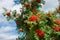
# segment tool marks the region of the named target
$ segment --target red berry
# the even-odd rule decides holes
[[[40,0],[36,0],[36,2],[40,3],[42,1]]]
[[[60,32],[60,27],[59,30]]]
[[[10,12],[7,12],[6,15],[9,16],[10,16]]]
[[[41,30],[37,29],[36,31],[37,35],[41,37],[41,38],[44,37],[44,32]]]
[[[35,0],[31,0],[32,4],[34,1]]]
[[[16,24],[21,25],[22,25],[22,23],[18,21],[16,21]]]
[[[35,21],[37,21],[37,17],[36,16],[32,16],[28,19],[31,21],[37,22]]]
[[[59,9],[60,11],[60,7],[59,5]]]
[[[56,24],[60,24],[60,20],[58,18],[55,22]]]
[[[36,13],[36,9],[35,8],[31,10],[33,11],[31,12]]]
[[[25,5],[26,7],[30,7],[30,4],[26,3]]]

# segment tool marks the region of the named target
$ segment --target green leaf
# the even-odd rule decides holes
[[[39,38],[35,32],[34,36],[36,40],[39,40]]]
[[[14,16],[14,18],[16,14],[16,10],[15,10],[13,11],[12,12],[12,16]]]

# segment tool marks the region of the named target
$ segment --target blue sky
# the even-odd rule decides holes
[[[17,13],[20,13],[19,10],[22,6],[20,5],[22,4],[18,4],[18,5],[13,2],[15,1],[11,0],[0,0],[0,40],[15,40],[18,36],[16,29],[16,25],[14,21],[13,20],[7,21],[6,18],[1,14],[5,11],[2,9],[4,7],[8,9],[9,10],[13,10],[11,11],[16,10],[17,10]],[[46,13],[49,9],[50,11],[53,10],[59,5],[57,0],[45,0],[46,2],[44,6],[43,4],[43,8],[42,6],[41,10],[44,10]]]

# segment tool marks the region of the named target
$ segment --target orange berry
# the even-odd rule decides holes
[[[50,12],[49,14],[48,12],[47,16],[51,16]]]
[[[37,14],[35,15],[39,18],[43,17],[39,14]]]
[[[56,20],[55,21],[56,24],[60,24],[60,20],[58,19]]]
[[[55,25],[54,27],[53,25],[53,30],[58,31],[59,31],[60,27],[59,29],[59,26]]]

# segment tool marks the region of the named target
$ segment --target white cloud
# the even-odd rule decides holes
[[[13,6],[14,3],[13,0],[4,0],[0,1],[0,8],[5,7],[9,9]]]
[[[17,30],[15,29],[17,28],[8,26],[6,27],[1,27],[0,30],[0,40],[14,40],[19,36],[16,34],[11,34],[10,31],[12,32],[13,30]],[[6,34],[6,32],[7,32],[7,33]],[[8,34],[8,32],[9,32],[9,33]]]
[[[6,18],[0,17],[0,23],[7,23],[7,22]]]
[[[22,6],[21,4],[17,5],[16,5],[11,9],[12,11],[14,10],[18,11],[16,12],[21,14],[20,10],[22,9],[19,9],[23,7]]]
[[[13,0],[1,0],[0,3],[0,17],[4,11],[3,8],[3,7],[7,8],[9,10],[12,8],[14,3]]]
[[[13,0],[0,0],[0,25],[3,24],[7,24],[8,26],[4,26],[4,25],[0,27],[0,40],[17,40],[15,39],[19,36],[14,32],[12,32],[16,30],[16,27],[13,27],[9,26],[8,21],[6,19],[3,15],[2,17],[2,13],[5,11],[2,9],[4,7],[8,9],[9,10],[12,8],[14,3]],[[15,9],[15,8],[14,7],[14,9]]]
[[[9,27],[11,26],[3,27],[3,25],[0,29],[0,33],[5,32],[7,32],[12,31],[16,29],[16,27]]]
[[[0,33],[0,40],[15,40],[18,36],[17,35],[9,34],[4,33]]]
[[[51,11],[55,10],[55,9],[59,4],[58,5],[58,0],[45,0],[45,4],[42,8],[42,10],[46,11],[45,12],[49,10]]]

